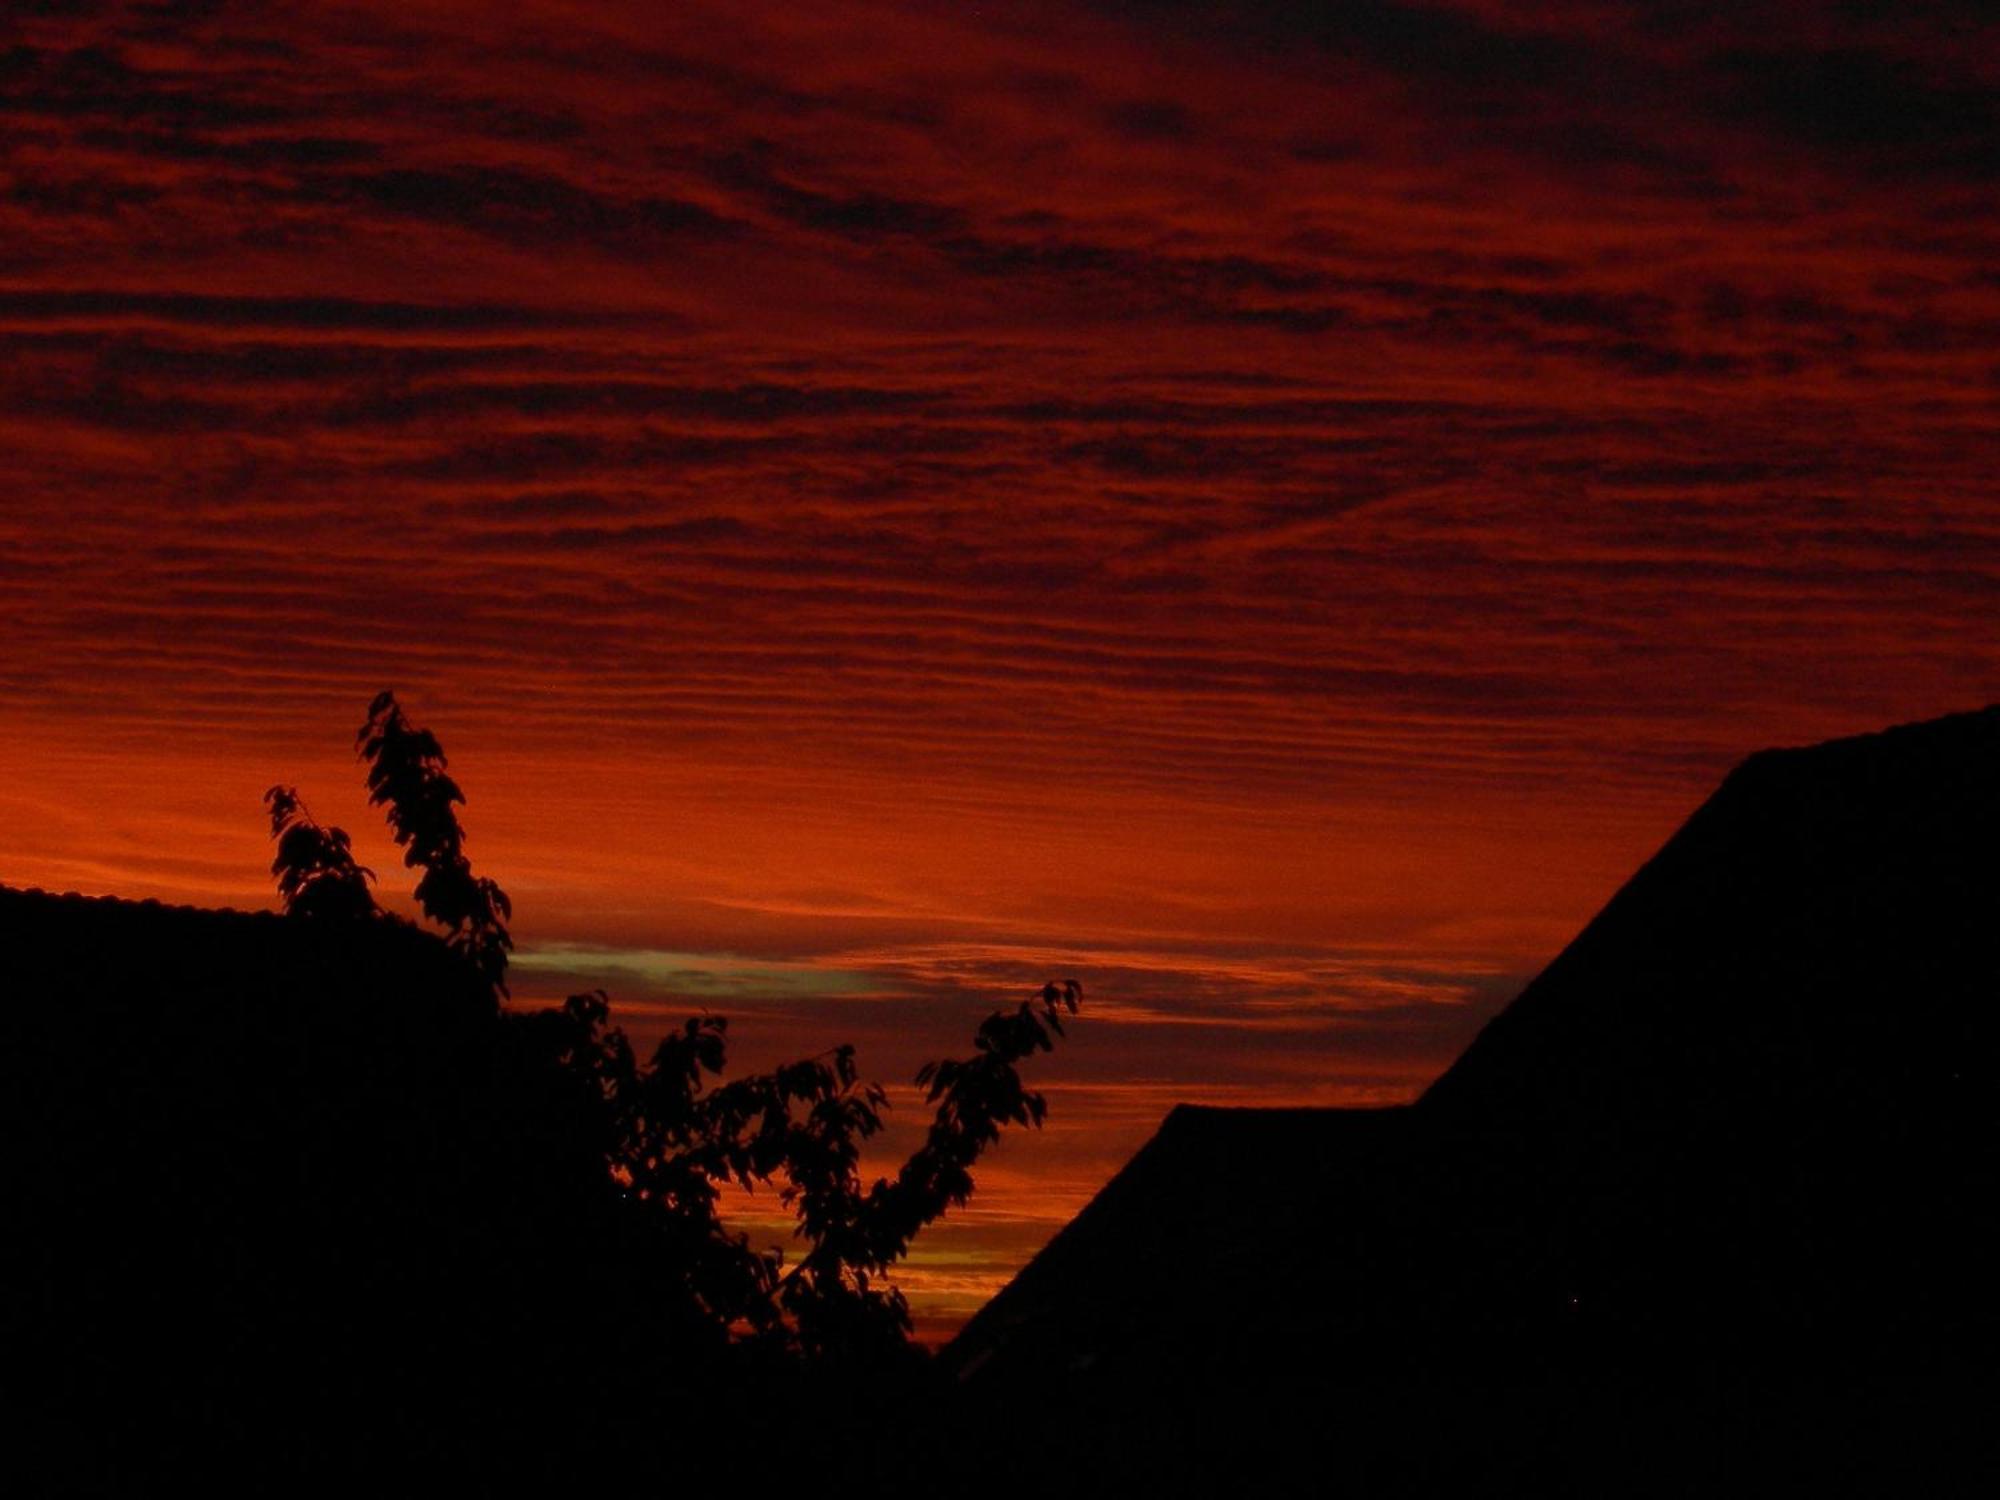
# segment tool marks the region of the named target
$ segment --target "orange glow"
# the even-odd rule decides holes
[[[261,790],[291,781],[403,891],[346,745],[370,695],[388,685],[442,738],[468,790],[472,855],[515,896],[524,1003],[603,982],[641,1035],[693,1004],[730,1014],[743,1065],[856,1040],[865,1070],[893,1082],[964,1044],[980,1014],[1056,973],[1087,986],[1072,1044],[1039,1067],[1054,1109],[1042,1138],[1011,1140],[908,1273],[926,1328],[946,1329],[1085,1199],[1176,1101],[1384,1101],[1416,1091],[1744,752],[1971,706],[1994,697],[2000,534],[1992,360],[2000,323],[1991,157],[1995,61],[1926,18],[1811,23],[1758,2],[1670,35],[1611,5],[1062,5],[971,10],[864,0],[814,6],[367,4],[162,22],[140,8],[10,21],[0,184],[0,625],[0,881],[214,904],[267,905]]]

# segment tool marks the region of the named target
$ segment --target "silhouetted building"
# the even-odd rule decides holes
[[[13,1356],[38,1454],[12,1468],[25,1491],[152,1488],[177,1473],[280,1493],[312,1484],[499,1489],[627,1480],[652,1489],[754,1475],[760,1456],[808,1484],[946,1485],[958,1492],[1183,1489],[1311,1471],[1312,1487],[1366,1493],[1446,1485],[1626,1492],[1729,1481],[1740,1440],[1753,1435],[1795,1489],[1801,1469],[1880,1464],[1879,1484],[1907,1491],[1989,1422],[1994,1309],[1995,1020],[2000,978],[2000,708],[1748,761],[1414,1106],[1383,1111],[1176,1109],[1155,1138],[942,1355],[945,1388],[731,1376],[677,1330],[672,1267],[619,1209],[590,1083],[549,1065],[531,1021],[497,1024],[488,984],[433,937],[393,920],[335,923],[0,890],[0,1023],[18,1111],[7,1206],[21,1230]]]
[[[1996,1004],[2000,1004],[2000,706],[1869,736],[1750,757],[1413,1106],[1370,1111],[1175,1109],[1146,1148],[966,1328],[942,1360],[973,1398],[1046,1400],[1061,1413],[1064,1472],[1156,1480],[1323,1457],[1329,1476],[1379,1488],[1510,1475],[1523,1483],[1629,1483],[1646,1465],[1693,1483],[1753,1431],[1771,1462],[1836,1450],[1917,1465],[1949,1439],[1968,1389],[1986,1384],[1995,1331]]]
[[[564,1139],[558,1106],[503,1044],[489,985],[437,939],[400,921],[327,922],[0,889],[0,1017],[22,1129],[11,1144],[9,1219],[17,1225],[19,1322],[9,1352],[27,1402],[30,1451],[48,1469],[16,1473],[28,1493],[147,1489],[174,1475],[291,1491],[309,1478],[428,1468],[465,1474],[467,1434],[494,1428],[467,1420],[578,1377],[560,1358],[601,1330],[582,1326],[572,1340],[557,1319],[575,1317],[573,1288],[604,1264],[591,1205],[603,1158]]]

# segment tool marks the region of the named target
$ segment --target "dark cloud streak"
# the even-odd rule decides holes
[[[1973,7],[1466,0],[1299,5],[1111,0],[990,11],[846,0],[811,10],[698,4],[482,11],[475,26],[425,6],[16,6],[0,25],[0,562],[7,644],[0,689],[0,877],[213,900],[262,900],[256,794],[277,775],[340,793],[355,706],[393,682],[468,768],[481,853],[521,901],[525,942],[679,954],[686,993],[638,996],[641,1021],[720,983],[781,1035],[865,1033],[895,1059],[938,1051],[994,993],[1074,964],[1113,1038],[1061,1078],[1080,1193],[1176,1098],[1382,1099],[1407,1094],[1743,752],[1992,699],[2000,546],[1994,32]],[[867,986],[746,996],[742,973],[794,961]]]

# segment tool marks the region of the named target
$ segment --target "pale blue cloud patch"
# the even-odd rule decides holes
[[[792,1001],[849,997],[881,991],[881,981],[860,970],[742,958],[728,954],[556,942],[524,947],[513,955],[510,965],[517,974],[534,981],[544,979],[568,991],[601,987],[635,999],[671,997],[699,1001]]]

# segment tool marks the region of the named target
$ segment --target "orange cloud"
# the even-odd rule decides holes
[[[815,7],[354,5],[337,11],[84,5],[10,20],[0,63],[0,627],[0,880],[209,902],[263,902],[262,788],[291,780],[393,872],[344,749],[364,703],[389,684],[442,736],[469,791],[473,857],[516,894],[530,995],[591,979],[586,953],[685,955],[679,978],[609,962],[635,1029],[726,996],[753,1062],[855,1036],[884,1077],[959,1046],[984,1008],[1058,969],[1089,986],[1076,1044],[1049,1063],[1058,1123],[1003,1156],[982,1209],[925,1265],[950,1307],[1047,1228],[1179,1098],[1383,1099],[1417,1088],[1742,752],[1984,702],[2000,668],[1993,177],[1995,58],[1938,15],[1829,19],[1762,2],[1664,29],[1633,5],[1369,1],[1336,7],[1118,0],[987,13],[861,0]]]

